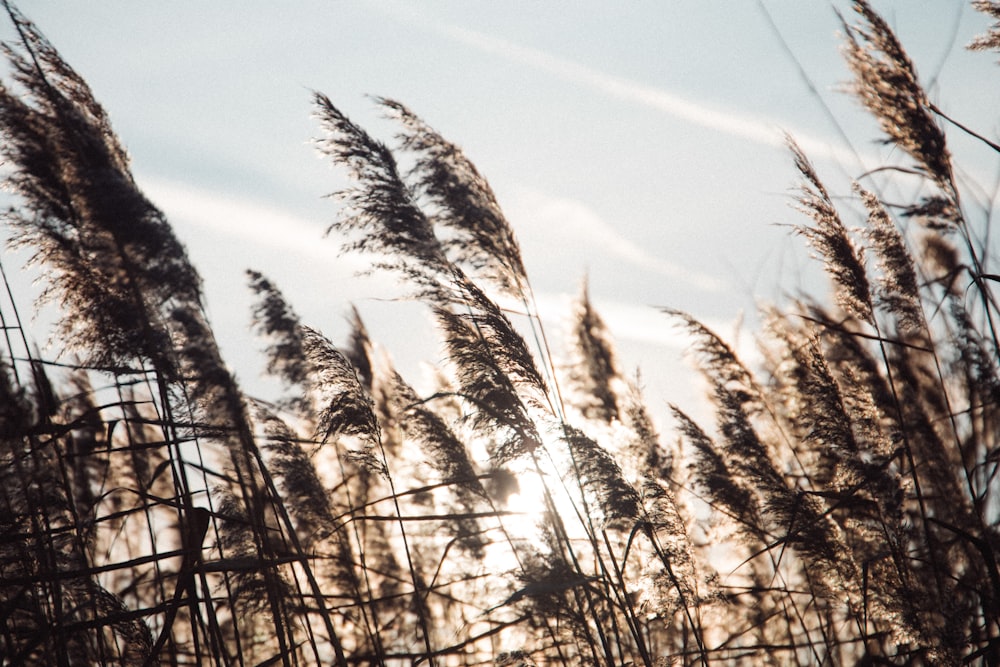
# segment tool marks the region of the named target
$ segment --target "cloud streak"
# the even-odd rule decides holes
[[[219,194],[185,184],[156,178],[143,178],[143,186],[149,196],[171,219],[223,234],[230,238],[243,240],[262,247],[307,258],[348,264],[355,271],[366,267],[362,261],[351,255],[340,257],[338,241],[323,238],[324,225],[291,214],[269,205]]]
[[[727,109],[721,109],[667,90],[622,77],[609,74],[535,48],[466,28],[440,22],[430,22],[418,17],[412,16],[408,19],[452,41],[549,74],[590,89],[603,95],[659,111],[682,121],[736,137],[756,144],[774,148],[785,148],[785,132],[792,135],[801,148],[815,158],[826,158],[842,163],[857,163],[860,157],[853,150],[832,145],[830,141],[807,132],[784,126],[777,121]]]
[[[684,328],[678,325],[678,321],[665,313],[663,307],[611,298],[593,297],[592,304],[605,322],[616,344],[625,343],[634,343],[653,346],[681,353],[692,351],[695,341]],[[731,344],[742,361],[752,367],[762,359],[753,335],[737,335],[744,328],[741,319],[700,318],[701,322]],[[534,295],[541,317],[547,326],[559,326],[566,324],[576,297],[572,294],[553,292],[541,292]]]
[[[588,206],[576,200],[549,196],[527,188],[516,188],[511,207],[512,219],[518,220],[519,236],[530,242],[533,247],[546,248],[557,248],[566,245],[566,239],[577,239],[576,243],[602,255],[616,258],[637,267],[708,292],[721,292],[728,286],[713,275],[687,268],[653,255],[636,243],[622,235]]]

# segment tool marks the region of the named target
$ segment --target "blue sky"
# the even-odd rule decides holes
[[[363,2],[349,1],[162,3],[109,0],[93,3],[52,0],[21,8],[91,84],[133,157],[137,180],[171,220],[205,280],[209,311],[230,361],[245,385],[255,386],[261,366],[247,328],[251,300],[242,271],[256,268],[275,280],[308,323],[341,340],[349,302],[358,305],[372,332],[413,373],[415,358],[437,359],[439,352],[419,307],[385,301],[403,292],[389,278],[357,279],[360,259],[339,256],[337,239],[322,237],[337,208],[323,196],[345,186],[344,173],[318,158],[309,141],[319,133],[310,108],[310,91],[319,90],[370,132],[389,141],[394,131],[366,94],[398,98],[465,151],[490,181],[519,237],[533,284],[557,332],[566,300],[588,274],[592,296],[617,336],[625,371],[640,365],[653,402],[696,400],[672,326],[653,306],[683,308],[731,336],[742,313],[801,288],[821,288],[801,243],[785,226],[803,221],[789,205],[795,175],[780,136],[792,132],[839,192],[889,151],[873,143],[878,129],[841,90],[849,77],[839,54],[838,19],[828,2],[687,0],[672,2]],[[989,23],[963,2],[873,2],[898,32],[939,105],[994,139],[1000,90],[995,55],[966,53],[963,47]],[[969,176],[989,190],[996,179],[996,157],[948,132],[957,153],[968,147]],[[853,22],[848,2],[834,3]]]

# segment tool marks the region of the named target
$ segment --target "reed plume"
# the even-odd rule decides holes
[[[326,96],[316,92],[313,99],[317,115],[326,135],[316,143],[320,151],[347,167],[357,185],[334,196],[344,204],[341,215],[328,231],[336,230],[345,235],[355,234],[354,239],[344,244],[344,251],[371,253],[379,255],[372,267],[395,270],[418,287],[421,293],[436,293],[440,288],[441,275],[449,275],[449,264],[442,246],[425,214],[415,203],[411,189],[403,182],[395,159],[389,149],[347,118]]]
[[[45,297],[60,307],[56,362],[41,356],[16,312],[0,312],[6,347],[0,369],[0,661],[12,664],[493,664],[497,665],[924,664],[1000,664],[1000,570],[996,548],[1000,370],[989,234],[977,233],[967,213],[944,127],[997,146],[941,112],[922,88],[910,58],[886,22],[863,0],[855,1],[859,26],[843,25],[853,93],[915,167],[866,172],[844,198],[826,184],[795,141],[787,139],[800,184],[793,201],[807,221],[796,229],[833,280],[830,297],[806,297],[764,309],[756,364],[691,315],[665,308],[687,337],[708,387],[715,428],[707,430],[673,405],[673,429],[661,430],[635,379],[623,377],[608,327],[583,286],[563,348],[551,344],[536,308],[518,242],[493,190],[465,153],[399,101],[376,99],[401,130],[395,147],[386,146],[317,92],[312,100],[322,133],[316,147],[352,177],[330,229],[377,271],[390,271],[428,308],[443,345],[431,390],[402,377],[353,309],[344,346],[304,324],[277,286],[257,271],[246,272],[253,293],[252,328],[264,341],[264,370],[281,381],[283,397],[274,403],[246,396],[226,364],[202,300],[200,279],[164,216],[134,183],[125,151],[87,84],[25,18],[4,2],[21,42],[5,46],[12,79],[0,86],[0,130],[7,185],[20,198],[5,216],[12,242],[46,272]],[[918,174],[919,186],[906,201],[885,202],[883,187]],[[996,25],[971,48],[998,49]],[[976,10],[1000,19],[997,2],[975,2]],[[856,213],[863,229],[844,225]]]
[[[417,193],[426,199],[433,212],[429,217],[433,225],[452,233],[451,237],[445,236],[442,243],[451,260],[458,265],[470,269],[473,276],[480,277],[497,286],[501,292],[522,299],[529,283],[518,243],[512,228],[506,219],[489,184],[459,147],[444,138],[403,104],[392,99],[378,98],[378,102],[403,126],[401,147],[417,154],[417,161],[409,176]]]
[[[932,105],[919,82],[913,63],[887,23],[865,0],[855,0],[852,7],[864,22],[864,26],[852,26],[841,18],[846,40],[843,48],[846,62],[854,74],[855,81],[851,91],[879,122],[887,143],[893,144],[911,156],[923,172],[947,192],[952,186],[953,176],[950,155],[943,132],[935,123],[931,111]]]
[[[87,364],[111,368],[132,366],[137,359],[150,362],[168,377],[176,377],[178,371],[166,319],[174,307],[184,304],[200,308],[200,280],[162,214],[141,193],[129,172],[129,158],[112,131],[110,121],[84,81],[60,56],[31,23],[11,9],[22,44],[5,46],[4,52],[13,69],[13,80],[22,90],[0,85],[0,127],[4,137],[2,153],[7,162],[18,167],[6,177],[6,186],[22,197],[23,207],[11,210],[7,216],[14,246],[31,248],[33,264],[48,266],[50,281],[43,297],[59,301],[63,315],[59,339],[74,342]]]
[[[588,287],[585,283],[574,306],[573,336],[574,348],[574,359],[569,363],[570,373],[567,394],[571,389],[575,398],[582,403],[579,408],[584,418],[609,423],[620,418],[618,402],[612,385],[619,375],[607,326],[591,304]]]

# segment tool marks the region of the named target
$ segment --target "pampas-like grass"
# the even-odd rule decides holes
[[[842,20],[846,40],[844,46],[845,60],[856,77],[852,91],[857,99],[866,106],[879,122],[886,139],[910,155],[921,169],[940,186],[950,187],[953,179],[950,154],[943,133],[935,123],[930,111],[931,105],[920,83],[912,61],[885,20],[864,0],[855,0],[852,7],[865,23],[864,27],[851,25]]]
[[[413,193],[400,176],[395,157],[388,148],[351,121],[324,95],[317,93],[314,100],[317,115],[326,134],[318,143],[318,149],[347,168],[358,186],[338,193],[334,196],[344,204],[341,217],[328,229],[351,235],[352,240],[344,245],[345,250],[377,254],[374,267],[399,271],[406,280],[419,287],[420,291],[434,293],[441,289],[441,276],[449,273],[449,265],[442,246],[425,214],[413,200]]]
[[[574,358],[569,364],[570,374],[567,391],[581,405],[577,406],[584,418],[610,423],[620,418],[619,408],[612,382],[619,375],[608,330],[604,322],[591,303],[588,289],[585,284],[576,303],[573,322]]]
[[[871,292],[867,274],[862,258],[852,242],[828,193],[808,159],[793,140],[789,139],[788,143],[794,157],[796,168],[805,180],[798,201],[801,210],[814,220],[813,226],[801,226],[796,228],[820,254],[825,268],[833,277],[837,286],[836,298],[839,306],[852,316],[863,322],[873,323],[873,312]]]
[[[474,276],[481,276],[507,294],[521,298],[527,289],[528,281],[517,240],[499,205],[489,184],[458,146],[446,140],[404,105],[394,100],[378,100],[403,127],[402,148],[417,154],[417,162],[410,175],[417,191],[427,199],[433,211],[431,218],[433,224],[453,233],[453,237],[444,239],[443,244],[453,262],[472,270]]]
[[[246,396],[226,365],[202,303],[199,278],[163,214],[140,192],[106,114],[85,82],[26,19],[4,2],[22,41],[5,47],[12,79],[0,89],[0,127],[7,185],[21,200],[5,217],[13,246],[30,249],[62,314],[55,340],[64,361],[42,358],[15,312],[2,313],[7,353],[0,360],[0,660],[6,664],[519,665],[941,664],[1000,663],[1000,570],[997,553],[1000,354],[989,258],[965,212],[943,126],[983,138],[942,113],[920,86],[914,65],[884,19],[858,0],[859,27],[843,22],[854,93],[916,169],[872,171],[842,200],[790,138],[791,161],[803,181],[794,200],[807,221],[797,228],[833,280],[830,299],[807,298],[765,310],[758,368],[745,363],[723,339],[687,313],[664,309],[686,332],[710,389],[716,428],[708,431],[673,405],[674,428],[663,437],[634,380],[623,378],[607,328],[585,289],[575,305],[567,351],[556,355],[540,319],[514,232],[489,184],[464,152],[398,101],[376,100],[401,129],[398,151],[377,140],[317,92],[318,149],[353,179],[329,233],[404,281],[431,314],[444,348],[434,390],[418,390],[393,367],[353,310],[349,340],[341,347],[302,322],[276,284],[250,270],[253,330],[264,340],[264,369],[282,381],[285,396],[274,404]],[[875,180],[901,173],[921,181],[912,202],[883,202]],[[996,28],[972,46],[997,49]],[[862,231],[847,230],[848,209],[865,221]],[[997,3],[976,2],[976,8],[996,19]],[[400,172],[398,153],[414,158],[414,168]]]
[[[24,206],[9,212],[7,222],[13,231],[12,244],[32,249],[34,263],[48,267],[51,280],[43,296],[60,302],[63,315],[59,339],[76,342],[85,361],[96,366],[131,367],[137,359],[149,361],[169,378],[177,374],[167,319],[173,307],[183,304],[200,308],[200,280],[162,214],[141,194],[130,173],[128,157],[112,131],[109,119],[82,78],[60,58],[59,54],[28,21],[15,12],[11,16],[24,40],[21,49],[9,45],[5,52],[14,70],[14,82],[22,88],[0,87],[0,123],[4,137],[2,150],[5,160],[20,167],[7,176],[7,187],[23,197]]]

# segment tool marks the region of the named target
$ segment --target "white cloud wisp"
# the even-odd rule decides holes
[[[439,22],[431,23],[416,17],[409,18],[425,28],[456,42],[553,75],[563,80],[589,88],[601,94],[660,111],[685,122],[740,138],[759,145],[784,149],[786,132],[794,137],[799,146],[811,156],[833,160],[843,164],[856,164],[860,156],[851,149],[834,146],[831,142],[807,132],[783,126],[776,121],[731,110],[720,109],[699,101],[695,101],[673,92],[626,78],[612,75],[551,54],[544,51],[470,29]]]
[[[595,252],[621,260],[635,267],[678,281],[707,292],[719,292],[726,289],[726,284],[712,275],[680,266],[670,261],[654,256],[633,241],[623,236],[594,211],[583,203],[572,199],[552,197],[527,188],[517,188],[511,208],[512,218],[516,219],[519,236],[529,241],[533,247],[546,248],[557,248],[568,239],[576,239],[585,246],[588,252]]]

